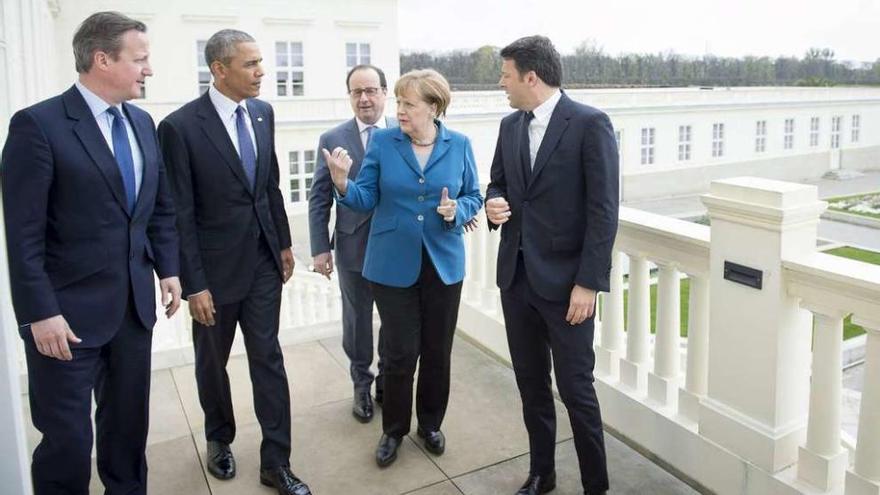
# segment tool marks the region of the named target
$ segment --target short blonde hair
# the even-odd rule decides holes
[[[429,104],[435,104],[437,107],[437,113],[441,116],[445,115],[448,107],[451,101],[451,90],[448,82],[438,71],[431,69],[412,70],[401,76],[395,85],[394,92],[395,96],[399,98],[405,92],[412,89],[422,100]]]

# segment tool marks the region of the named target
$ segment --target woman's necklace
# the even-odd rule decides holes
[[[414,146],[423,147],[428,147],[434,145],[436,141],[437,134],[437,130],[435,125],[435,132],[433,138],[429,142],[416,139],[416,138],[411,136],[411,141]]]

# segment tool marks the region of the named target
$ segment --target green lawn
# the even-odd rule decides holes
[[[825,252],[829,254],[857,260],[876,265],[880,265],[880,253],[851,247],[839,247]],[[680,300],[681,310],[680,333],[681,337],[687,337],[688,310],[689,296],[689,278],[680,280]],[[866,333],[863,328],[851,322],[851,315],[844,320],[844,340]],[[656,319],[657,295],[657,285],[653,284],[650,288],[651,332],[655,333],[654,323]],[[624,290],[624,318],[626,319],[628,307],[628,291]]]

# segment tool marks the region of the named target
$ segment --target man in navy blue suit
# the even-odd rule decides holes
[[[35,494],[87,494],[91,469],[91,399],[93,390],[97,404],[96,423],[97,468],[108,494],[147,494],[146,446],[150,381],[151,330],[156,321],[156,301],[153,271],[158,275],[166,316],[170,317],[180,305],[178,245],[173,208],[153,122],[148,114],[125,101],[140,97],[147,77],[152,75],[145,24],[114,12],[100,12],[84,20],[73,37],[78,82],[62,94],[17,112],[12,118],[0,165],[7,237],[12,299],[26,353],[32,421],[43,437],[33,454],[32,477]]]
[[[612,249],[617,229],[618,207],[618,153],[610,120],[600,110],[575,102],[560,90],[562,71],[560,56],[547,37],[531,36],[517,40],[502,50],[501,87],[506,91],[511,106],[518,110],[502,120],[488,187],[486,209],[491,229],[502,227],[498,258],[497,282],[500,288],[510,354],[522,400],[524,420],[529,437],[531,460],[529,477],[517,495],[537,495],[555,489],[555,411],[550,379],[551,359],[559,392],[569,414],[585,494],[605,493],[608,484],[601,415],[593,383],[593,318],[597,291],[608,291]]]
[[[226,29],[215,33],[206,43],[205,58],[214,78],[208,91],[169,115],[159,126],[158,132],[178,212],[177,224],[180,235],[182,283],[192,317],[196,375],[201,406],[204,412],[208,473],[221,480],[236,476],[236,466],[230,445],[236,436],[236,425],[226,367],[237,326],[241,326],[253,388],[254,408],[263,436],[260,452],[260,481],[265,485],[275,487],[281,495],[308,495],[310,489],[290,471],[291,423],[289,387],[278,337],[282,286],[291,276],[294,266],[289,226],[279,185],[279,172],[274,139],[275,116],[271,105],[258,99],[263,72],[259,47],[253,37],[241,31]]]

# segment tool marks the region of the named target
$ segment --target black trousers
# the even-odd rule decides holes
[[[72,348],[73,361],[62,361],[39,354],[31,336],[25,339],[30,408],[33,424],[44,436],[33,452],[31,472],[35,495],[88,495],[91,470],[91,455],[93,436],[91,420],[91,402],[93,390],[97,406],[95,418],[96,430],[97,469],[108,495],[123,494],[145,495],[147,491],[147,468],[145,452],[148,430],[151,348],[152,333],[140,323],[130,301],[119,329],[114,337],[100,348]]]
[[[565,319],[570,301],[549,301],[540,297],[532,290],[520,255],[513,285],[501,293],[502,303],[511,358],[523,406],[523,415],[530,442],[530,472],[544,476],[555,469],[556,421],[554,399],[551,388],[551,357],[560,396],[568,411],[584,489],[589,493],[607,490],[609,486],[601,414],[593,383],[595,356],[593,350],[594,319],[590,318],[578,325],[571,326]]]
[[[236,428],[228,375],[226,368],[237,325],[241,326],[252,384],[255,412],[261,428],[263,438],[260,451],[262,469],[289,465],[291,445],[291,420],[289,388],[278,337],[282,282],[273,257],[261,239],[260,255],[250,291],[243,300],[215,307],[215,326],[209,328],[193,320],[193,336],[195,355],[195,370],[200,402],[205,416],[205,432],[207,440],[231,444],[235,438]]]
[[[420,276],[412,287],[401,288],[372,283],[373,292],[381,318],[385,358],[385,392],[383,406],[383,432],[389,436],[401,437],[410,431],[414,374],[418,362],[419,373],[416,396],[416,412],[419,425],[427,431],[439,430],[446,412],[449,395],[452,344],[458,315],[462,283],[447,285],[440,279],[427,252],[423,249]]]

